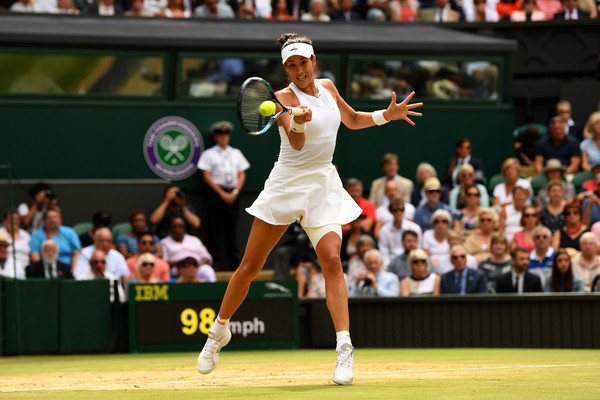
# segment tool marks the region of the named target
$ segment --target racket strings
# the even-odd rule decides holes
[[[244,125],[246,129],[252,132],[258,132],[267,126],[271,116],[264,117],[260,114],[259,109],[260,106],[264,101],[271,100],[271,94],[266,85],[259,81],[251,81],[243,88],[238,106],[240,107],[240,115],[242,124]]]

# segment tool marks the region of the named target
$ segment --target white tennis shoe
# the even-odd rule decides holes
[[[227,328],[226,334],[222,337],[219,338],[216,334],[211,331],[208,332],[208,338],[201,352],[198,357],[197,366],[198,372],[201,374],[208,374],[214,370],[218,363],[220,350],[229,343],[232,335],[230,331]]]
[[[334,373],[332,379],[336,384],[341,385],[351,385],[353,382],[353,353],[354,347],[349,343],[343,343],[337,353],[336,368]]]

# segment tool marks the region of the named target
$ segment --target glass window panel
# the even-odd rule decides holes
[[[429,60],[356,60],[352,63],[353,71],[351,86],[351,94],[354,99],[389,99],[394,90],[400,100],[414,90],[419,98],[430,98],[444,100],[474,99],[483,100],[498,100],[500,61],[451,61]]]
[[[160,57],[123,55],[100,55],[24,53],[12,53],[0,52],[0,94],[106,96],[126,96],[163,97],[164,58]]]
[[[182,98],[224,98],[237,95],[240,86],[248,77],[259,76],[267,80],[276,92],[289,84],[280,58],[270,57],[259,58],[255,57],[206,57],[184,56],[181,62],[181,75],[180,92]],[[314,75],[318,78],[328,78],[335,81],[336,75],[336,60],[319,57]]]

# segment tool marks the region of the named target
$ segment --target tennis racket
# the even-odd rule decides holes
[[[285,114],[299,115],[303,112],[301,108],[288,107],[282,104],[277,98],[271,86],[266,80],[259,77],[250,77],[242,85],[239,91],[237,101],[237,113],[240,124],[245,131],[252,135],[260,135],[268,131],[271,126],[273,126],[278,118]],[[280,112],[272,115],[266,116],[261,115],[259,111],[260,105],[266,101],[272,101],[277,104],[283,109]]]

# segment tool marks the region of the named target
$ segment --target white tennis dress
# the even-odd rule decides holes
[[[340,111],[335,100],[328,90],[315,81],[319,94],[315,97],[307,95],[298,89],[295,84],[291,82],[290,87],[298,98],[301,104],[310,107],[312,111],[312,120],[306,123],[306,143],[300,152],[292,148],[283,127],[279,127],[281,142],[279,158],[265,183],[264,188],[252,206],[246,209],[248,213],[268,223],[275,225],[288,225],[300,218],[303,226],[313,228],[331,224],[345,224],[354,220],[361,214],[362,210],[346,191],[332,162],[338,129],[341,121]]]

